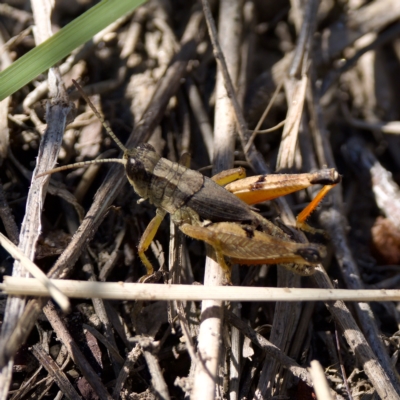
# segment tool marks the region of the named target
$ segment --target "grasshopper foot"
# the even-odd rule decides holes
[[[224,286],[233,286],[233,284],[230,279],[228,279],[225,275],[225,278],[222,284]]]
[[[150,274],[147,274],[141,277],[138,281],[138,283],[155,283],[159,281],[162,275],[162,272],[160,271],[156,271]]]

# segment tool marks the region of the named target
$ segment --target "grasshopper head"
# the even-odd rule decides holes
[[[123,157],[125,161],[125,167],[127,178],[137,194],[144,199],[148,199],[148,192],[155,167],[161,157],[156,153],[154,148],[148,144],[144,143],[133,149],[125,151]]]

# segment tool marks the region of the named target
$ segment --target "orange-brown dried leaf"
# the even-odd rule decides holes
[[[371,230],[372,237],[372,241],[373,249],[376,254],[381,262],[388,264],[400,264],[400,231],[388,218],[378,217],[376,220],[374,225]]]

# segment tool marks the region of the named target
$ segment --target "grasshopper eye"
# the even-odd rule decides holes
[[[126,173],[130,178],[135,179],[146,179],[147,175],[147,172],[143,163],[133,157],[128,157],[126,165]]]
[[[155,152],[155,149],[151,144],[147,143],[142,143],[138,145],[137,149],[144,150],[152,151]]]
[[[144,168],[142,163],[134,158],[132,157],[128,157],[126,166],[127,172],[129,171],[133,173],[135,173],[136,170],[139,170]]]

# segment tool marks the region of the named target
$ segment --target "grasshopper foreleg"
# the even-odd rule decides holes
[[[144,277],[141,278],[141,281],[147,277],[153,274],[154,270],[152,265],[145,254],[146,251],[150,245],[154,238],[166,214],[166,212],[158,208],[155,216],[150,222],[146,228],[140,240],[138,247],[138,253],[141,260],[145,267],[146,267],[147,273]]]
[[[226,170],[223,171],[213,176],[211,179],[219,185],[222,186],[228,185],[229,183],[246,178],[246,171],[241,167],[237,167],[239,168],[234,168]]]

